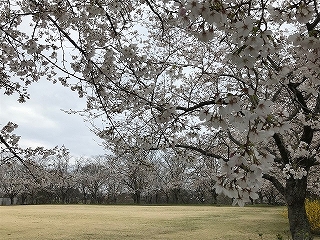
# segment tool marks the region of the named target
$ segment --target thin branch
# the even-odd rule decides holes
[[[275,177],[271,175],[267,174],[263,174],[263,176],[262,177],[267,180],[271,182],[278,191],[284,196],[285,196],[285,188],[279,180]]]
[[[108,20],[115,35],[116,37],[118,34],[115,27],[114,28],[114,23],[113,25],[112,20],[110,16],[107,12],[101,5],[99,2],[99,1],[94,2],[99,6],[99,8],[103,10],[104,11],[106,16]]]
[[[207,101],[201,102],[191,107],[187,107],[177,106],[176,109],[178,110],[182,110],[186,112],[190,112],[202,107],[209,105],[216,104],[216,101],[214,100],[209,100]]]
[[[238,146],[239,146],[243,145],[239,142],[241,141],[236,140],[232,135],[229,129],[228,128],[228,133],[227,131],[229,139]]]
[[[300,85],[299,84],[289,83],[288,86],[295,96],[296,100],[306,115],[308,115],[312,113],[310,109],[307,106],[307,104],[302,93],[296,88]],[[312,142],[313,136],[314,131],[311,126],[304,126],[303,131],[303,133],[300,140],[309,144]],[[318,107],[317,105],[316,107]]]
[[[29,167],[25,162],[10,146],[0,134],[0,142],[2,142],[13,155],[13,156],[17,158],[21,163],[29,172],[31,176],[35,179],[37,183],[41,183],[38,178],[34,175]]]
[[[269,56],[267,56],[267,58],[271,65],[273,69],[275,69],[278,73],[281,69],[281,68],[278,64],[274,62],[272,58]]]
[[[299,83],[289,83],[288,86],[289,88],[295,96],[296,100],[302,109],[303,109],[304,113],[309,114],[311,113],[311,110],[309,109],[308,108],[302,93],[296,88],[301,84]]]
[[[283,86],[280,86],[280,87],[273,96],[272,99],[273,102],[276,101],[282,90]]]
[[[161,23],[162,32],[162,36],[163,34],[165,29],[164,28],[164,22],[162,18],[159,13],[155,10],[149,1],[150,0],[145,0],[145,1],[150,8],[153,13],[158,17]]]
[[[225,158],[224,158],[220,155],[212,153],[197,147],[186,145],[182,145],[178,144],[176,145],[175,146],[175,147],[187,149],[195,151],[200,153],[206,156],[224,160],[226,162],[229,160]]]
[[[97,63],[88,58],[86,52],[69,36],[58,24],[52,17],[48,16],[48,18],[70,43],[78,50],[79,50],[82,55],[85,56],[85,57],[89,64],[90,63],[113,84],[115,85],[115,87],[119,89],[119,90],[136,97],[144,101],[151,106],[155,107],[157,110],[162,111],[163,109],[151,102],[149,100],[142,96],[121,86],[114,81],[104,73]],[[89,81],[88,81],[91,85],[93,83]]]
[[[238,77],[234,75],[230,74],[219,74],[218,77],[228,77],[233,78],[239,82],[240,82],[245,85],[246,85],[246,82],[242,80]],[[249,85],[252,87],[252,84]]]

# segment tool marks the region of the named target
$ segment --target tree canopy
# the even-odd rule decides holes
[[[263,178],[268,179],[284,196],[289,208],[290,227],[294,240],[310,234],[304,208],[304,202],[310,169],[319,164],[320,62],[320,3],[316,0],[277,1],[273,0],[191,0],[159,1],[155,0],[127,1],[75,0],[31,0],[27,1],[3,1],[0,11],[1,56],[0,85],[8,95],[16,93],[20,102],[28,100],[27,86],[32,83],[46,79],[55,83],[59,82],[87,99],[87,108],[79,113],[91,120],[100,119],[102,124],[96,125],[94,130],[116,154],[158,149],[181,148],[220,160],[220,172],[215,176],[217,193],[221,192],[234,199],[234,203],[241,205],[258,197],[256,193],[261,186]],[[11,140],[2,137],[2,142]]]

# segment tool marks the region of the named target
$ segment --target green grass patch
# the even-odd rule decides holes
[[[118,205],[114,206],[98,205],[31,205],[27,206],[0,206],[0,213],[1,217],[0,224],[0,235],[3,240],[15,239],[34,240],[61,239],[65,240],[124,239],[207,239],[247,240],[252,239],[277,239],[277,233],[287,239],[289,235],[288,220],[282,217],[283,207],[243,207],[185,206],[130,206]]]

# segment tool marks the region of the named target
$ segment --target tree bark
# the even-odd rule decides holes
[[[210,191],[212,200],[211,201],[212,204],[217,204],[217,200],[218,194],[217,194],[215,189],[211,189]]]
[[[313,240],[312,236],[309,222],[306,213],[305,207],[305,203],[307,184],[307,177],[303,177],[302,179],[295,179],[291,178],[287,180],[286,185],[286,191],[285,196],[288,207],[288,216],[289,220],[290,230],[293,240]]]
[[[10,195],[10,205],[13,205],[14,203],[14,195]]]
[[[135,190],[135,192],[133,194],[133,199],[135,204],[140,204],[141,202],[141,191],[139,190]]]
[[[293,179],[292,177],[286,180],[286,185],[284,188],[281,184],[276,178],[266,174],[263,177],[268,180],[271,181],[276,188],[285,198],[288,208],[288,215],[291,235],[293,240],[312,240],[312,236],[309,221],[306,214],[305,207],[305,203],[307,184],[307,176],[305,176],[301,179]]]
[[[173,188],[172,190],[173,202],[174,204],[178,204],[179,202],[180,197],[179,199],[180,193],[180,188]]]

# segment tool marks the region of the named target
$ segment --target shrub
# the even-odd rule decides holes
[[[311,229],[312,232],[316,234],[320,234],[320,200],[314,200],[306,199],[305,206],[307,215],[310,223]]]

